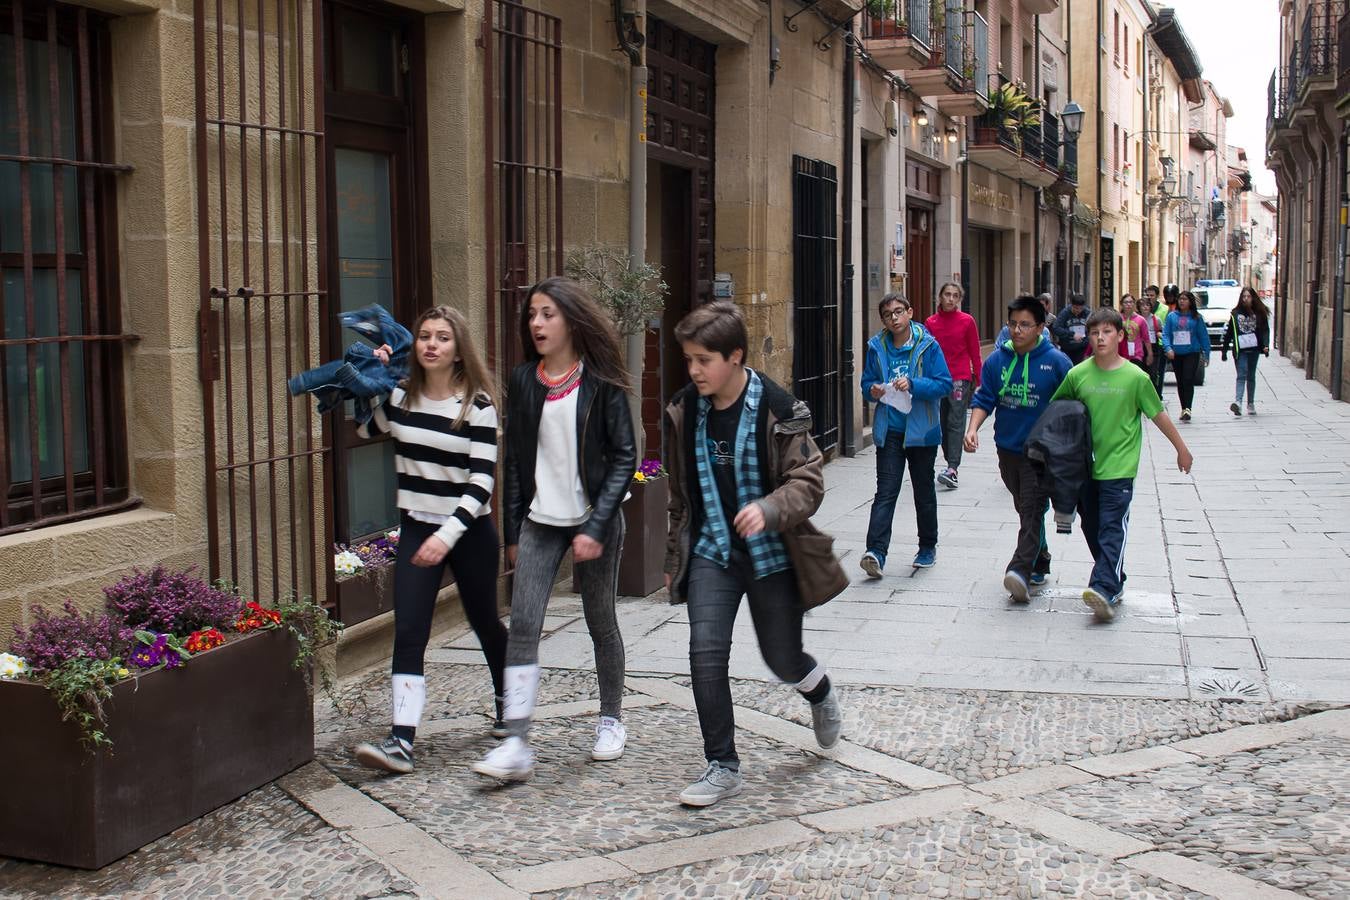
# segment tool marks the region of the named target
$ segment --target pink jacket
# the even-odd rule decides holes
[[[950,313],[938,312],[929,316],[924,324],[937,341],[942,351],[953,381],[970,381],[977,388],[982,362],[977,325],[973,317],[963,311],[957,310]]]

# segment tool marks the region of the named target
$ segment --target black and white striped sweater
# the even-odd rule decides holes
[[[357,430],[364,438],[375,432],[390,433],[396,443],[397,505],[401,510],[449,517],[435,534],[451,548],[476,517],[489,514],[498,450],[498,417],[496,408],[484,394],[474,398],[472,409],[458,428],[453,427],[463,402],[459,395],[439,402],[422,397],[405,409],[405,392],[398,387],[383,404],[376,406],[370,422]]]

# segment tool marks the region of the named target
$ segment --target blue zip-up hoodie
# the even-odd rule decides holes
[[[1211,352],[1211,346],[1205,322],[1199,314],[1194,312],[1186,313],[1187,321],[1183,322],[1182,314],[1173,309],[1167,316],[1163,326],[1162,342],[1165,352],[1171,351],[1180,356],[1203,352],[1208,359]],[[1175,335],[1179,332],[1188,332],[1192,335],[1189,345],[1175,346]]]
[[[1029,353],[1020,355],[1015,352],[1011,340],[1004,341],[985,361],[982,368],[980,386],[972,397],[972,405],[994,415],[994,438],[996,447],[1011,452],[1022,454],[1027,437],[1035,423],[1049,405],[1051,398],[1074,364],[1042,334],[1038,343]]]
[[[884,445],[887,433],[893,428],[904,428],[904,445],[908,447],[937,446],[941,440],[940,401],[952,391],[952,379],[943,354],[935,338],[920,324],[912,322],[909,349],[901,350],[894,348],[890,331],[884,329],[868,340],[861,383],[863,402],[876,404],[877,411],[873,423],[873,443],[879,447]],[[871,387],[894,380],[888,361],[891,356],[899,356],[911,382],[912,408],[907,415],[872,398]]]

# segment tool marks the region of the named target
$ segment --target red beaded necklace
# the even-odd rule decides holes
[[[537,367],[536,375],[538,382],[546,388],[546,400],[553,401],[563,399],[575,390],[580,383],[581,361],[577,361],[567,372],[555,379],[548,376],[542,358]]]

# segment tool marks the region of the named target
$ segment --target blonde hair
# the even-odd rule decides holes
[[[443,320],[448,323],[454,336],[456,357],[452,370],[452,381],[462,390],[464,399],[452,427],[460,428],[475,400],[480,395],[496,406],[496,391],[495,382],[483,361],[472,338],[467,318],[457,309],[448,305],[439,305],[422,312],[411,329],[415,347],[409,355],[409,373],[403,384],[405,392],[404,409],[410,409],[414,398],[422,395],[426,379],[426,373],[415,350],[416,339],[423,325],[430,320]]]

